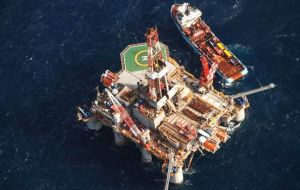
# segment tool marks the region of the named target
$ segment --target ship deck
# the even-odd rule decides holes
[[[241,64],[235,65],[232,64],[227,61],[225,61],[221,62],[218,66],[219,70],[228,78],[232,78],[233,80],[237,80],[241,78],[242,76],[243,78],[243,76],[241,72],[245,69]]]
[[[206,56],[211,64],[214,62],[211,58],[212,57],[211,52],[206,49],[208,45],[203,47],[203,43],[206,42],[214,43],[215,44],[220,43],[220,41],[214,33],[210,29],[208,25],[199,17],[188,23],[188,26],[184,25],[187,23],[178,23],[176,16],[177,12],[171,12],[171,15],[175,23],[183,37],[188,43],[198,54]],[[236,57],[225,45],[223,50],[227,50],[227,54],[230,54],[231,58],[228,58],[224,53],[220,53],[212,47],[211,51],[216,51],[215,54],[218,54],[222,61],[218,61],[218,73],[226,82],[230,83],[239,79],[245,76],[248,72],[246,66],[239,60]],[[209,34],[209,37],[205,37],[205,39],[200,39],[200,35],[196,37],[193,37],[194,34],[199,33],[199,31],[205,31],[205,33]],[[195,31],[188,34],[184,32],[184,30]],[[229,59],[234,59],[235,63],[231,63]],[[199,23],[203,28],[197,28]],[[219,51],[224,51],[220,49]]]

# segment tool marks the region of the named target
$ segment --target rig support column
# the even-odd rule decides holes
[[[151,163],[152,161],[152,155],[149,153],[148,152],[145,148],[140,148],[141,152],[141,159],[143,163]]]
[[[184,180],[182,167],[179,167],[176,172],[173,176],[170,176],[170,183],[177,184],[182,184]]]
[[[236,110],[236,115],[234,119],[234,120],[238,122],[242,122],[245,118],[245,107],[244,106],[240,107],[240,108]]]
[[[116,145],[120,146],[125,144],[126,142],[126,141],[125,137],[114,129],[113,131],[114,135],[114,140]]]
[[[96,130],[96,131],[101,129],[102,127],[101,121],[100,123],[98,120],[94,119],[91,120],[86,123],[86,124],[88,128],[88,129],[92,130]]]

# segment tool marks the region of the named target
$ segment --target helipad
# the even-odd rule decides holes
[[[146,70],[148,65],[148,56],[147,54],[148,48],[146,43],[140,43],[136,44],[133,44],[129,45],[121,52],[120,57],[121,57],[122,69],[131,72]],[[161,46],[164,59],[166,59],[169,55],[169,51],[167,46],[162,43],[160,43]]]

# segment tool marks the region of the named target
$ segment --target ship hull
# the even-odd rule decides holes
[[[217,73],[222,79],[225,83],[226,84],[230,85],[231,83],[240,79],[244,77],[248,74],[248,70],[246,66],[236,57],[230,52],[238,62],[239,66],[241,66],[243,69],[238,73],[236,73],[240,76],[236,77],[229,77],[219,68],[217,69]],[[184,39],[189,45],[197,55],[202,56],[206,56],[204,52],[194,44],[184,32],[181,26],[177,21],[172,11],[170,11],[171,17],[180,33]],[[216,37],[214,33],[212,32],[210,33],[212,33],[214,37]],[[212,61],[209,61],[210,65],[212,64]],[[205,23],[201,18],[200,20],[204,23]],[[174,4],[175,6],[180,4]]]

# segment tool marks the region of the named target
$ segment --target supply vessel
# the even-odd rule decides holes
[[[107,71],[101,75],[100,80],[103,86],[96,89],[96,97],[90,106],[77,106],[77,113],[78,120],[86,123],[88,128],[98,130],[103,126],[112,128],[116,145],[123,145],[127,142],[135,143],[141,152],[142,161],[148,163],[152,161],[152,155],[162,163],[162,172],[166,174],[168,183],[180,184],[184,181],[183,170],[189,168],[196,152],[202,152],[215,153],[230,137],[233,132],[245,118],[245,110],[249,105],[246,95],[273,88],[273,84],[247,92],[234,95],[226,95],[214,89],[212,81],[216,68],[208,66],[208,60],[204,57],[199,58],[204,68],[199,80],[171,57],[167,46],[159,41],[157,28],[151,27],[145,35],[146,43],[128,45],[121,53],[121,61],[122,69],[117,72]]]
[[[208,59],[210,64],[217,64],[218,66],[217,72],[221,77],[224,80],[225,84],[229,85],[233,82],[238,80],[244,77],[248,72],[247,67],[227,48],[211,30],[209,26],[201,19],[202,13],[199,9],[187,3],[181,4],[173,4],[170,12],[172,18],[180,32],[183,37],[187,42],[193,49],[197,54],[204,56]]]

